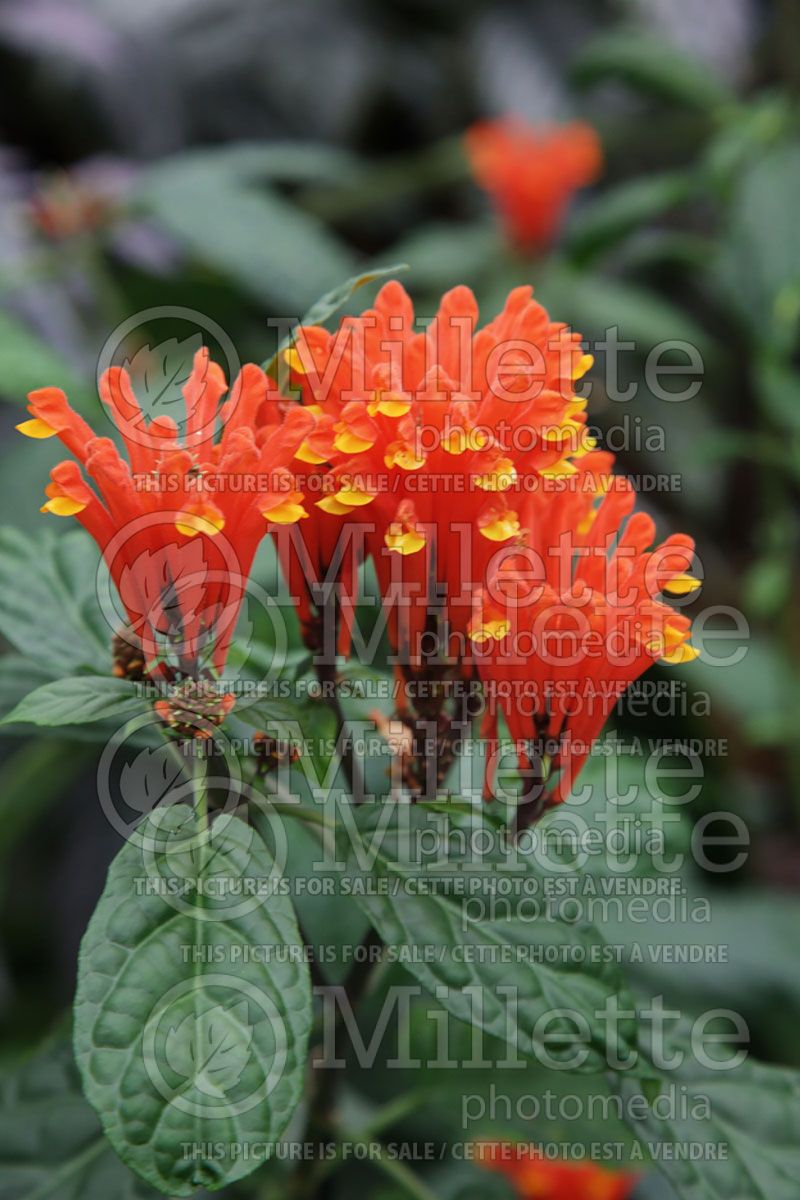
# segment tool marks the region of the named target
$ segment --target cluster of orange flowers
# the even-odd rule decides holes
[[[392,649],[407,679],[445,660],[461,678],[479,677],[489,698],[485,732],[495,737],[501,712],[527,766],[544,752],[562,778],[550,801],[562,798],[620,693],[656,660],[677,664],[694,658],[688,618],[665,601],[665,594],[687,596],[700,585],[691,573],[692,539],[675,534],[653,550],[653,522],[633,509],[632,487],[611,472],[613,457],[594,446],[577,383],[592,365],[576,334],[551,319],[526,286],[511,292],[500,315],[480,328],[474,294],[464,286],[447,293],[430,325],[418,329],[411,301],[399,282],[384,285],[371,310],[343,321],[335,334],[318,327],[299,327],[285,359],[296,401],[286,400],[258,366],[245,366],[230,392],[219,368],[201,350],[185,392],[187,417],[182,431],[170,417],[144,418],[125,372],[114,367],[101,381],[100,393],[123,437],[124,455],[110,438],[98,438],[56,388],[33,392],[22,432],[34,437],[58,436],[74,457],[53,468],[44,510],[78,519],[99,544],[153,675],[164,672],[172,648],[185,675],[197,674],[202,649],[216,674],[221,673],[257,545],[267,530],[274,534],[289,585],[310,643],[325,595],[335,586],[345,634],[353,617],[359,565],[370,558],[379,582]],[[602,696],[601,703],[583,703],[589,685]],[[233,485],[243,475],[255,480],[253,489]],[[535,697],[533,705],[518,701],[522,690]]]

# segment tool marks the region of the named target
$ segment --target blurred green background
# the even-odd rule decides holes
[[[595,371],[589,417],[615,439],[621,471],[678,474],[681,488],[641,497],[663,531],[683,529],[696,537],[706,579],[700,604],[743,612],[749,632],[740,662],[722,669],[701,661],[673,673],[688,689],[672,715],[620,713],[611,724],[622,738],[714,739],[720,752],[703,756],[704,786],[672,834],[685,848],[694,820],[718,810],[739,814],[751,833],[747,863],[733,874],[685,868],[686,887],[711,899],[714,921],[689,936],[731,947],[727,965],[649,966],[636,981],[689,1010],[722,1002],[745,1013],[760,1057],[800,1067],[800,712],[797,548],[800,471],[800,122],[800,9],[794,1],[740,0],[383,0],[273,0],[139,0],[6,0],[0,9],[0,388],[6,418],[0,431],[2,521],[31,539],[56,522],[37,511],[48,468],[61,456],[51,443],[22,441],[12,431],[30,387],[62,385],[84,413],[102,421],[93,389],[98,354],[110,331],[129,315],[156,305],[188,306],[220,325],[245,361],[266,359],[276,342],[268,317],[299,317],[320,294],[358,272],[400,261],[419,313],[431,316],[440,293],[459,282],[472,286],[488,319],[514,285],[530,281],[551,312],[593,340],[613,326],[637,348],[624,356],[624,378],[640,385],[634,402],[613,401]],[[99,811],[94,787],[98,743],[19,730],[3,734],[0,797],[0,974],[1,1060],[12,1065],[58,1024],[73,995],[77,945],[119,841]],[[471,180],[461,137],[472,121],[512,111],[534,123],[587,119],[602,138],[606,164],[600,184],[577,197],[557,245],[536,260],[507,246],[486,198]],[[666,403],[645,386],[644,367],[652,348],[669,339],[689,341],[703,354],[703,387],[691,401]],[[423,1075],[401,1083],[417,1099],[396,1128],[458,1138],[463,1075],[432,1079]],[[32,667],[11,647],[0,667],[0,696],[6,711],[48,662]],[[353,1113],[398,1094],[398,1073],[375,1068],[353,1088]],[[452,1166],[431,1175],[438,1194],[454,1196],[478,1185],[476,1172]],[[487,1119],[467,1133],[534,1136],[526,1122]],[[7,555],[0,573],[5,594],[25,595],[24,575]],[[236,1194],[271,1194],[268,1172],[238,1186]],[[549,1130],[539,1121],[535,1136],[592,1137],[592,1128]],[[343,1196],[368,1168],[350,1167],[336,1179]],[[622,773],[641,780],[645,760],[630,754]],[[528,1093],[543,1085],[534,1073],[512,1086]],[[640,1194],[663,1197],[666,1185],[648,1179]],[[266,583],[275,577],[266,551],[259,565]],[[324,939],[324,917],[311,912],[306,919]],[[653,428],[665,431],[656,448],[645,444]],[[482,1194],[495,1194],[501,1182],[488,1176]],[[486,1091],[493,1081],[483,1072],[473,1087]],[[367,288],[351,301],[358,308],[372,298]]]

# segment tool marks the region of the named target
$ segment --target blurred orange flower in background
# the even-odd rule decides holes
[[[534,1147],[506,1142],[485,1142],[479,1144],[477,1161],[485,1168],[502,1174],[510,1181],[521,1200],[628,1200],[639,1177],[628,1171],[614,1170],[592,1163],[577,1163],[541,1158]]]
[[[596,132],[584,122],[574,122],[561,126],[533,126],[514,116],[477,122],[466,133],[465,144],[473,175],[478,183],[490,196],[509,241],[523,251],[546,249],[558,235],[568,204],[576,191],[593,183],[599,178],[603,163],[602,149]]]

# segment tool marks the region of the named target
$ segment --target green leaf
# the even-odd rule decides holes
[[[787,363],[762,356],[755,364],[755,383],[760,400],[767,414],[780,430],[790,430],[796,433],[800,431],[800,374]]]
[[[242,180],[220,171],[216,164],[202,157],[156,167],[145,179],[139,197],[143,206],[199,261],[235,283],[262,304],[279,305],[293,316],[303,311],[319,295],[352,270],[352,258],[342,244],[318,220],[272,191],[246,186]]]
[[[70,1044],[65,1040],[54,1040],[0,1080],[0,1171],[3,1200],[128,1200],[150,1200],[158,1194],[130,1172],[114,1153],[90,1105],[84,1100]]]
[[[111,664],[111,633],[100,611],[96,593],[98,571],[104,573],[99,552],[90,538],[81,529],[57,533],[48,531],[38,538],[27,537],[15,529],[5,528],[0,531],[0,631],[17,650],[54,674],[68,674],[78,670],[109,671]]]
[[[299,1099],[303,1083],[310,1014],[309,976],[291,902],[276,889],[276,863],[254,830],[233,816],[221,815],[201,833],[187,804],[155,809],[113,861],[104,891],[81,946],[75,1013],[75,1050],[86,1093],[117,1152],[143,1179],[170,1195],[189,1196],[199,1185],[214,1190],[251,1172],[261,1160],[248,1150],[256,1144],[260,1152],[281,1135]],[[219,1158],[207,1151],[209,1142],[223,1149]]]
[[[318,865],[320,854],[319,842],[303,824],[295,821],[289,831],[286,877],[299,881],[300,885],[294,889],[294,904],[306,943],[312,947],[320,974],[328,983],[343,984],[353,965],[355,948],[359,945],[369,929],[369,921],[359,907],[339,886],[340,878],[335,871],[326,872]],[[322,892],[324,902],[305,885],[311,878],[322,881],[321,886],[330,888],[330,892]]]
[[[31,692],[9,713],[5,716],[0,724],[33,724],[39,726],[77,725],[113,718],[127,718],[144,711],[147,702],[138,694],[135,684],[128,680],[93,675],[63,678],[43,685]]]
[[[419,227],[393,246],[393,252],[410,263],[410,279],[415,289],[427,289],[436,294],[462,283],[474,286],[497,261],[502,252],[498,230],[492,222],[436,223]]]
[[[541,879],[531,862],[505,848],[503,830],[489,826],[481,816],[428,810],[424,807],[380,804],[351,810],[342,834],[342,852],[354,881],[354,895],[386,943],[412,952],[402,963],[455,1016],[509,1043],[524,1055],[545,1047],[551,1058],[564,1062],[575,1060],[577,1041],[574,1022],[557,1017],[547,1026],[546,1037],[563,1037],[558,1047],[544,1040],[547,1015],[558,1009],[581,1014],[588,1031],[578,1067],[589,1071],[605,1068],[607,1044],[596,1016],[611,997],[619,996],[625,1009],[633,1006],[615,964],[603,961],[604,942],[596,930],[587,924],[571,924],[545,913]],[[540,914],[529,920],[523,897],[538,894]],[[620,1022],[621,1037],[628,1042],[635,1035],[631,1021]],[[536,892],[521,891],[524,879]]]
[[[399,262],[387,267],[377,268],[351,277],[319,298],[307,311],[302,318],[302,324],[306,325],[321,324],[346,303],[357,290],[370,283],[407,271],[410,267],[404,262]]]
[[[53,672],[21,655],[10,653],[0,657],[0,717],[4,717],[36,687],[53,680]]]
[[[350,184],[363,170],[362,162],[345,150],[323,143],[287,142],[270,143],[258,142],[237,142],[173,155],[149,168],[146,179],[145,190],[162,175],[172,176],[175,171],[208,171],[236,182],[251,184],[268,181],[310,184]]]
[[[68,392],[76,407],[82,407],[88,400],[88,389],[68,361],[16,318],[5,312],[0,312],[0,396],[23,405],[27,402],[27,393],[37,388],[57,384]]]
[[[755,341],[789,352],[795,345],[800,324],[800,225],[797,220],[796,196],[800,190],[800,141],[774,148],[743,173],[733,200],[729,223],[720,251],[718,276],[732,304],[749,325]]]
[[[611,80],[622,81],[637,90],[680,105],[705,111],[730,102],[731,96],[723,81],[704,63],[677,47],[672,47],[663,39],[637,30],[622,30],[603,35],[591,41],[579,54],[572,64],[572,78],[579,87],[589,87]]]
[[[400,262],[388,267],[379,268],[351,277],[316,300],[305,313],[299,323],[304,326],[321,324],[346,303],[355,292],[362,287],[377,280],[395,275],[408,269],[408,263]],[[263,365],[264,370],[269,372],[274,370],[280,353],[291,344],[291,337],[287,337],[281,343],[277,350]]]
[[[622,1106],[630,1126],[649,1150],[657,1167],[665,1174],[683,1200],[795,1200],[800,1169],[800,1147],[796,1134],[800,1118],[800,1073],[764,1065],[750,1058],[728,1071],[699,1065],[685,1037],[677,1036],[669,1044],[668,1053],[683,1052],[683,1063],[663,1075],[662,1092],[690,1098],[687,1106],[673,1100],[672,1108],[676,1115],[669,1117],[669,1104],[643,1110],[640,1104]],[[624,1102],[641,1093],[641,1082],[621,1074],[615,1078]],[[693,1144],[715,1148],[698,1159],[689,1158],[685,1149]]]
[[[620,341],[633,341],[639,354],[646,354],[663,341],[684,341],[697,348],[705,358],[709,355],[709,336],[684,310],[645,288],[604,276],[557,267],[550,270],[541,280],[536,292],[544,304],[588,338],[602,337],[609,328],[618,327]]]
[[[628,181],[600,194],[598,198],[584,204],[570,225],[565,248],[568,255],[583,260],[588,256],[612,247],[629,233],[640,228],[686,200],[694,191],[696,184],[690,175],[682,172],[666,172]]]

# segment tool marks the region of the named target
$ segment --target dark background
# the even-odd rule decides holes
[[[678,528],[696,536],[706,580],[700,605],[722,605],[745,615],[749,632],[742,662],[723,669],[702,661],[672,673],[688,687],[686,706],[667,716],[619,714],[612,723],[622,737],[710,738],[720,751],[703,757],[704,790],[684,814],[685,831],[705,812],[735,812],[750,828],[747,865],[731,875],[691,870],[691,887],[712,899],[716,932],[699,935],[732,946],[731,966],[655,970],[643,982],[688,1007],[719,1001],[745,1012],[760,1057],[800,1066],[800,902],[800,719],[797,544],[800,467],[800,376],[796,373],[800,319],[800,143],[798,113],[800,17],[796,3],[696,0],[487,2],[183,0],[167,5],[154,0],[5,0],[0,6],[0,398],[4,403],[0,508],[3,522],[31,534],[55,522],[37,512],[48,467],[59,457],[51,443],[21,442],[12,431],[30,387],[64,385],[78,407],[97,418],[93,378],[100,345],[124,316],[152,305],[187,305],[220,323],[244,359],[264,360],[271,348],[267,316],[300,316],[321,293],[361,270],[402,261],[420,313],[430,315],[444,289],[467,282],[490,317],[512,285],[530,281],[553,314],[593,339],[614,324],[638,349],[625,357],[624,376],[641,384],[648,351],[664,339],[683,338],[699,348],[706,368],[701,393],[687,403],[665,404],[642,386],[636,401],[623,406],[606,397],[598,370],[590,413],[602,431],[629,423],[620,470],[679,473],[681,490],[642,497],[664,532]],[[6,1025],[0,1056],[11,1063],[57,1023],[72,999],[77,945],[118,841],[98,810],[93,787],[97,748],[91,741],[17,731],[3,737],[0,797],[0,1014]],[[599,185],[578,197],[558,243],[536,260],[509,249],[469,173],[460,138],[471,121],[512,111],[536,123],[583,117],[599,131],[607,163]],[[26,689],[17,658],[0,669],[6,707]],[[650,427],[664,428],[664,447],[652,452],[639,443]],[[366,1089],[383,1087],[376,1071]]]

